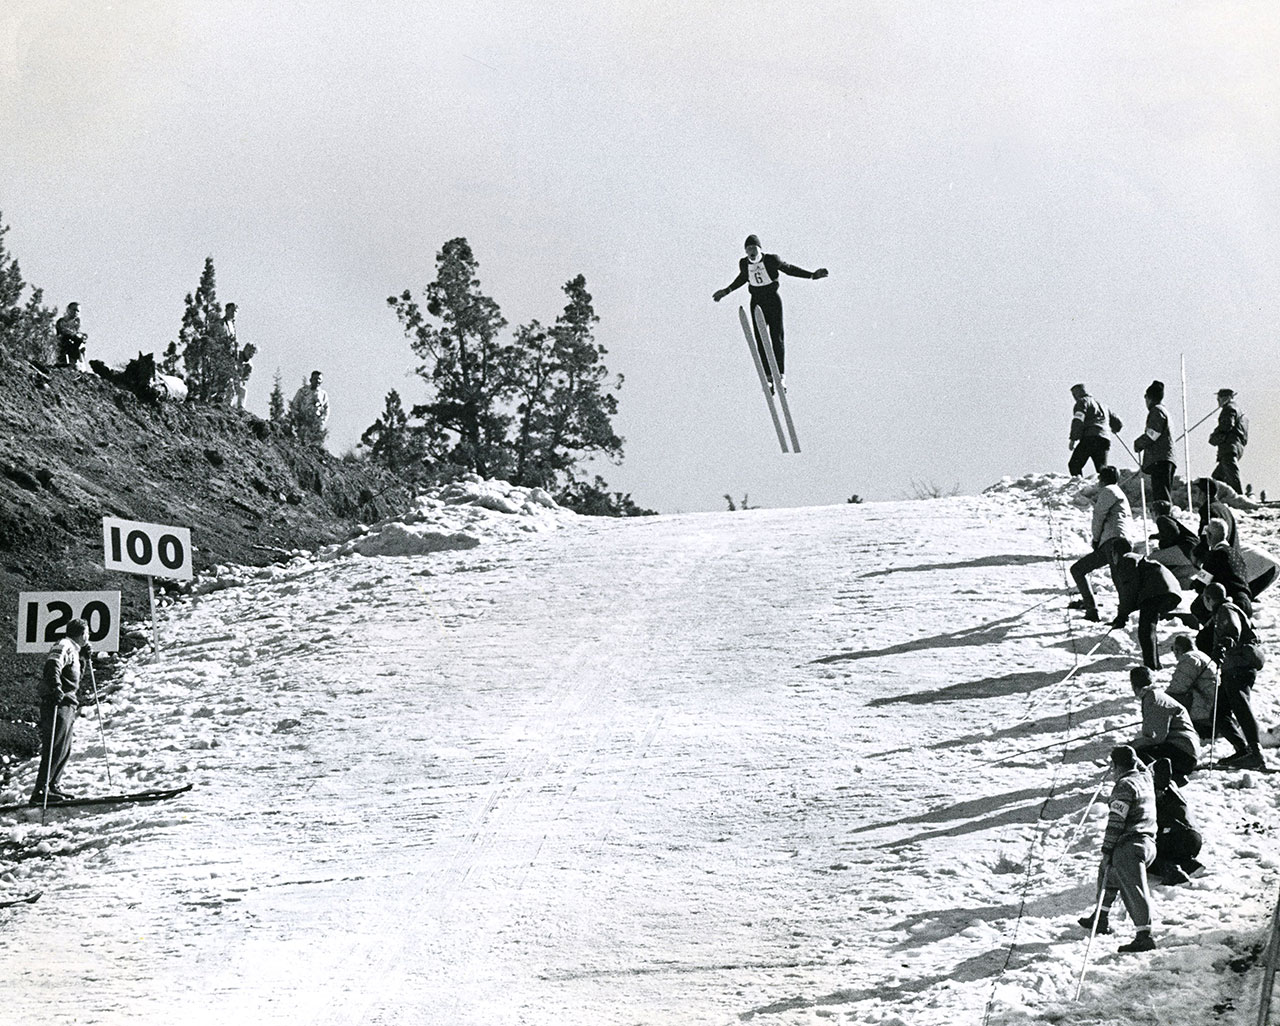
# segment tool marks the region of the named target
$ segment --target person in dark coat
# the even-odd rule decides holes
[[[1146,870],[1156,856],[1157,813],[1152,779],[1132,747],[1123,744],[1112,750],[1110,758],[1111,769],[1116,778],[1109,800],[1109,816],[1101,850],[1102,858],[1098,876],[1098,886],[1102,896],[1096,922],[1093,913],[1079,920],[1080,925],[1099,934],[1110,934],[1109,913],[1117,895],[1121,896],[1137,932],[1133,941],[1118,950],[1127,953],[1149,951],[1155,947],[1151,934],[1151,903]]]
[[[1170,613],[1181,603],[1181,590],[1175,577],[1167,568],[1149,557],[1140,557],[1134,553],[1125,553],[1112,560],[1112,577],[1118,592],[1119,609],[1111,625],[1115,629],[1124,628],[1135,609],[1139,613],[1138,636],[1145,666],[1153,670],[1160,669],[1159,650],[1156,627],[1158,620]]]
[[[1068,448],[1073,451],[1068,463],[1069,474],[1074,477],[1082,475],[1086,462],[1091,458],[1098,473],[1107,465],[1110,440],[1108,433],[1108,412],[1099,401],[1090,395],[1083,383],[1077,383],[1070,388],[1074,401]]]
[[[1244,559],[1239,549],[1231,546],[1228,541],[1229,526],[1223,519],[1211,518],[1203,531],[1203,544],[1197,561],[1200,569],[1197,578],[1201,588],[1215,582],[1222,586],[1229,600],[1237,605],[1248,615],[1252,615],[1252,592]]]
[[[1172,767],[1167,759],[1158,759],[1151,765],[1155,795],[1157,820],[1156,857],[1148,868],[1149,874],[1167,886],[1187,883],[1191,876],[1204,867],[1198,860],[1203,845],[1203,837],[1192,820],[1187,801],[1172,778]]]
[[[1202,598],[1211,615],[1213,655],[1220,668],[1220,684],[1219,705],[1225,704],[1239,726],[1239,734],[1233,730],[1218,730],[1236,750],[1234,754],[1219,761],[1220,768],[1266,769],[1267,765],[1261,752],[1259,728],[1251,705],[1250,696],[1259,666],[1254,659],[1256,635],[1249,618],[1239,607],[1229,601],[1221,584],[1213,583],[1206,588]]]
[[[826,267],[809,271],[782,261],[777,255],[764,253],[758,237],[753,234],[747,237],[744,244],[747,255],[739,260],[739,273],[729,285],[713,293],[713,299],[717,302],[745,283],[749,287],[752,324],[764,371],[773,386],[770,364],[755,318],[755,309],[762,310],[768,327],[779,375],[785,375],[785,359],[783,309],[779,293],[779,274],[819,280],[828,276]]]
[[[1134,450],[1141,453],[1141,468],[1150,478],[1153,507],[1157,515],[1167,513],[1172,507],[1172,485],[1176,467],[1173,457],[1172,437],[1167,412],[1163,406],[1164,384],[1158,380],[1153,380],[1144,394],[1148,412],[1144,433],[1134,440]]]
[[[1220,409],[1218,421],[1208,440],[1210,445],[1216,446],[1217,464],[1212,474],[1213,478],[1231,486],[1238,493],[1243,493],[1238,463],[1247,442],[1247,422],[1237,408],[1235,390],[1224,388],[1218,390],[1217,399]]]

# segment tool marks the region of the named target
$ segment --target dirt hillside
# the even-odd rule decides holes
[[[293,439],[275,425],[244,412],[191,403],[150,403],[93,373],[49,368],[0,353],[0,757],[28,753],[35,747],[35,682],[42,657],[15,653],[18,592],[40,590],[121,590],[125,624],[149,617],[146,578],[103,570],[102,518],[106,515],[190,528],[196,573],[224,563],[261,565],[283,558],[293,549],[310,548],[347,537],[358,522],[380,519],[404,508],[411,496],[390,477]],[[136,629],[121,638],[125,650],[146,642]],[[111,674],[109,664],[99,670],[99,678]]]

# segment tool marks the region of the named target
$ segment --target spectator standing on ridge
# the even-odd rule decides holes
[[[79,708],[78,695],[80,681],[90,655],[88,645],[88,627],[85,619],[75,618],[68,623],[66,636],[55,643],[46,657],[40,690],[40,718],[39,725],[41,748],[39,771],[29,804],[37,807],[48,802],[66,801],[73,797],[58,790],[58,782],[70,755],[74,722]]]
[[[329,400],[327,394],[321,387],[323,379],[321,371],[316,370],[311,373],[309,384],[304,384],[295,395],[290,406],[293,423],[299,439],[322,446],[327,435],[327,423],[329,416]]]
[[[1234,389],[1222,388],[1217,391],[1217,399],[1220,410],[1218,423],[1207,441],[1217,449],[1217,464],[1211,476],[1235,489],[1237,493],[1243,494],[1238,462],[1248,441],[1248,422],[1236,405]]]
[[[1149,667],[1137,666],[1130,669],[1130,681],[1134,694],[1140,700],[1142,720],[1141,731],[1132,744],[1142,762],[1149,765],[1157,759],[1169,760],[1174,778],[1182,784],[1196,767],[1200,755],[1197,735],[1187,708],[1156,686]]]
[[[1173,640],[1173,649],[1177,663],[1165,694],[1182,704],[1187,710],[1200,739],[1208,740],[1215,734],[1213,722],[1217,687],[1217,668],[1208,655],[1196,649],[1192,638],[1186,634],[1178,634]],[[1223,704],[1218,713],[1220,719],[1224,716],[1229,720],[1231,715]]]
[[[1098,470],[1099,489],[1094,499],[1092,518],[1092,552],[1073,563],[1070,571],[1082,598],[1070,604],[1073,608],[1083,608],[1085,619],[1095,623],[1100,620],[1094,595],[1088,580],[1088,573],[1113,563],[1116,556],[1131,551],[1131,513],[1127,498],[1117,484],[1118,476],[1115,468],[1104,464]]]
[[[1149,867],[1149,873],[1166,885],[1175,885],[1188,882],[1190,876],[1203,868],[1197,857],[1203,847],[1203,837],[1192,821],[1186,800],[1172,779],[1172,769],[1168,759],[1157,759],[1151,766],[1155,794],[1157,821],[1156,857]]]
[[[1219,724],[1219,732],[1235,749],[1234,754],[1219,761],[1219,768],[1267,769],[1260,747],[1259,728],[1251,706],[1250,695],[1262,662],[1261,651],[1256,644],[1257,637],[1248,616],[1236,605],[1228,601],[1225,591],[1220,584],[1213,583],[1206,588],[1202,599],[1211,616],[1213,654],[1220,668],[1220,706],[1224,701],[1239,727],[1239,733],[1229,724]]]
[[[238,343],[235,320],[237,307],[233,301],[225,305],[222,321],[222,334],[229,351],[234,358],[234,375],[232,383],[236,408],[243,410],[247,384],[252,370],[251,361],[256,355],[256,347],[250,344],[240,347]]]
[[[1167,568],[1153,559],[1130,552],[1116,555],[1112,560],[1111,571],[1118,595],[1118,612],[1111,625],[1115,630],[1125,627],[1129,617],[1135,610],[1139,612],[1138,636],[1145,666],[1152,670],[1160,669],[1157,623],[1164,616],[1172,612],[1181,602],[1181,590],[1177,580]]]
[[[70,302],[67,307],[65,314],[56,321],[55,328],[57,347],[58,351],[55,366],[67,366],[77,370],[84,355],[87,337],[82,331],[79,316],[79,307],[77,302]]]
[[[744,284],[749,286],[752,325],[765,375],[774,387],[768,358],[755,319],[755,309],[762,309],[769,330],[779,375],[785,376],[783,308],[779,293],[779,274],[812,279],[821,279],[829,276],[826,268],[809,271],[784,262],[777,255],[763,253],[758,236],[750,234],[745,241],[746,256],[740,259],[738,276],[727,286],[712,293],[715,303]]]
[[[1155,945],[1151,935],[1150,896],[1146,871],[1156,855],[1157,813],[1152,778],[1141,764],[1134,749],[1126,744],[1113,749],[1110,756],[1111,768],[1117,777],[1109,799],[1109,816],[1101,850],[1102,856],[1098,877],[1102,898],[1096,921],[1096,933],[1110,934],[1109,911],[1119,893],[1136,929],[1135,939],[1118,950],[1127,953],[1153,950]],[[1095,929],[1094,914],[1079,919],[1079,924],[1089,931]]]
[[[1172,507],[1172,485],[1176,467],[1173,457],[1172,437],[1167,412],[1162,405],[1164,396],[1164,383],[1154,379],[1144,394],[1148,411],[1144,433],[1134,440],[1134,451],[1142,453],[1142,471],[1150,477],[1153,509],[1156,516],[1169,513]]]
[[[1069,438],[1069,449],[1073,451],[1068,463],[1069,474],[1074,477],[1082,475],[1085,464],[1092,458],[1096,470],[1100,473],[1103,467],[1107,465],[1110,442],[1108,435],[1108,424],[1109,420],[1113,430],[1119,430],[1121,425],[1118,419],[1108,413],[1099,401],[1089,395],[1084,384],[1079,383],[1072,386],[1071,393],[1075,400]]]

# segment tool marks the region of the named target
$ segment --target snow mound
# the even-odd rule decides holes
[[[1071,505],[1081,506],[1089,503],[1080,501],[1081,479],[1058,473],[1033,473],[1018,478],[1006,477],[984,490],[983,495],[1006,497],[1019,501],[1059,508]]]
[[[533,533],[555,530],[580,519],[578,514],[559,506],[545,489],[516,486],[500,480],[488,480],[474,473],[428,490],[417,498],[413,507],[404,514],[368,527],[356,538],[321,551],[320,558],[329,559],[355,554],[367,556],[408,556],[471,548],[486,542],[509,541]]]

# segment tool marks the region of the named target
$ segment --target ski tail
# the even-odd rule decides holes
[[[784,417],[792,451],[798,454],[801,450],[786,395],[785,386],[778,368],[767,323],[762,309],[758,307],[755,310],[755,320],[768,362],[773,380],[776,384],[776,395]]]
[[[740,306],[739,310],[740,320],[768,407],[781,449],[785,453],[789,451],[787,443],[774,401],[774,394],[771,390],[752,330],[749,318],[744,308]]]

